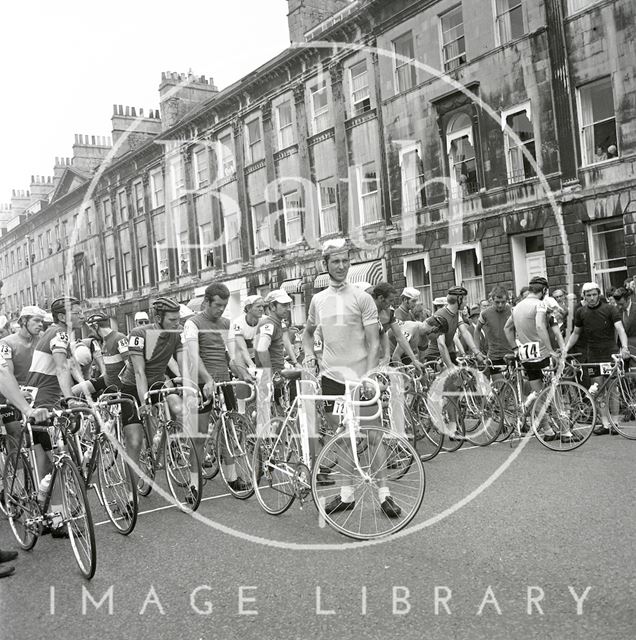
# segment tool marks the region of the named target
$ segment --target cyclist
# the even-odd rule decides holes
[[[140,311],[135,314],[134,318],[135,326],[139,327],[140,326],[144,326],[150,324],[150,320],[148,315],[145,311]]]
[[[405,287],[400,295],[400,305],[395,310],[395,316],[398,321],[412,321],[416,319],[413,314],[413,310],[419,299],[420,295],[419,290],[413,287]]]
[[[636,306],[633,302],[633,293],[632,288],[620,287],[614,291],[612,298],[616,301],[616,305],[621,315],[622,323],[628,338],[628,345],[636,351]]]
[[[475,344],[470,330],[464,321],[461,312],[468,292],[464,287],[454,286],[447,290],[446,304],[432,315],[444,319],[447,324],[447,330],[444,335],[429,339],[428,347],[425,352],[425,358],[427,362],[435,362],[441,358],[446,368],[452,372],[457,364],[456,348],[457,344],[455,340],[457,333],[463,339],[465,343],[478,360],[483,361],[483,356]],[[452,401],[447,404],[449,438],[454,439],[463,439],[463,435],[457,431],[456,405]],[[445,391],[452,393],[458,389],[457,384],[449,377],[445,386]]]
[[[72,380],[71,371],[73,364],[72,359],[71,344],[79,336],[83,322],[83,313],[78,299],[70,296],[66,296],[54,300],[51,305],[51,313],[53,317],[53,324],[39,337],[34,351],[27,381],[27,385],[35,388],[34,407],[50,409],[59,406],[60,398],[72,396]],[[53,469],[47,453],[52,447],[48,434],[42,432],[33,434],[33,440],[40,479],[44,478]],[[68,537],[67,528],[59,527],[52,531],[54,537]],[[58,502],[52,505],[53,510],[62,510]],[[61,496],[54,495],[53,500],[61,500]],[[54,494],[58,493],[60,489],[55,489]]]
[[[323,264],[329,275],[329,287],[315,295],[311,300],[306,327],[303,336],[304,366],[315,369],[314,334],[319,325],[322,333],[321,381],[323,394],[342,396],[345,392],[345,380],[358,380],[377,367],[379,348],[378,311],[371,295],[346,282],[350,266],[349,247],[345,239],[333,239],[324,243],[322,253]],[[379,491],[380,508],[389,517],[399,517],[401,510],[390,495],[384,469],[380,468],[378,475],[380,484]],[[355,494],[353,486],[342,486],[339,494],[325,507],[328,514],[354,509],[355,504]],[[329,401],[325,406],[328,423],[335,428],[340,424],[338,416],[334,415],[335,403]],[[360,412],[361,416],[374,414],[377,407],[361,407]],[[377,463],[383,466],[385,461],[378,459]]]
[[[551,317],[544,299],[548,292],[548,280],[541,276],[535,276],[529,282],[527,295],[516,304],[504,327],[509,345],[518,357],[526,374],[531,392],[525,401],[528,406],[543,388],[543,378],[542,369],[550,365],[550,357],[559,358],[558,353],[552,350],[550,332],[554,336],[560,349],[564,349],[563,339],[556,323]],[[544,426],[543,439],[547,441],[555,439],[558,435],[548,426]],[[569,431],[560,435],[562,441],[566,442],[577,441],[581,437]]]
[[[228,382],[231,378],[229,365],[234,353],[234,339],[230,330],[230,321],[222,316],[227,306],[230,296],[230,290],[222,283],[214,283],[205,288],[201,311],[186,321],[184,328],[184,341],[187,357],[187,365],[184,370],[196,381],[206,399],[212,398],[215,390],[215,382]],[[235,461],[230,457],[228,452],[219,452],[224,468],[224,476],[231,488],[237,491],[244,491],[250,487],[244,479],[237,476]],[[212,406],[210,401],[199,410],[198,421],[198,432],[207,435]],[[235,411],[237,407],[235,395],[230,387],[222,387],[226,408]],[[203,461],[203,450],[205,437],[195,437],[194,440],[199,460]]]
[[[28,380],[30,367],[37,342],[43,326],[44,311],[34,306],[25,306],[21,311],[19,317],[19,331],[0,340],[0,354],[5,362],[5,366],[15,379],[19,385],[26,386]],[[0,416],[9,435],[15,438],[19,437],[21,426],[21,414],[13,407],[7,407],[0,410]],[[4,403],[4,399],[0,395],[0,402]]]
[[[506,289],[499,285],[493,288],[490,297],[493,303],[488,307],[482,310],[476,323],[474,331],[475,341],[481,350],[482,343],[480,339],[485,338],[487,345],[486,355],[494,367],[504,367],[506,363],[504,358],[511,350],[504,328],[512,312],[507,301],[508,297]],[[501,377],[501,373],[494,373],[493,378]],[[488,373],[492,372],[489,368]]]
[[[576,311],[574,318],[574,329],[567,342],[566,350],[572,348],[583,333],[586,340],[586,346],[584,358],[584,362],[598,365],[590,368],[592,373],[591,378],[592,384],[600,385],[603,381],[603,376],[599,375],[598,363],[611,361],[611,355],[616,353],[616,333],[621,345],[620,353],[623,358],[630,359],[630,354],[627,337],[618,307],[605,302],[602,298],[600,288],[596,282],[587,282],[582,287],[581,291],[586,303]],[[600,409],[599,414],[602,426],[593,432],[598,435],[608,434],[610,429],[609,402],[600,402]]]
[[[128,338],[128,360],[120,373],[121,391],[135,399],[140,407],[136,410],[127,403],[122,404],[121,416],[126,442],[126,451],[137,466],[143,439],[143,431],[140,418],[150,410],[143,400],[151,385],[165,381],[166,368],[172,357],[176,358],[180,371],[183,371],[182,362],[183,347],[179,330],[180,312],[179,302],[169,297],[159,297],[153,303],[155,314],[155,323],[134,327]],[[181,416],[181,401],[176,395],[168,395],[167,399],[172,415]],[[196,491],[193,481],[190,492]],[[196,497],[192,496],[192,502],[196,502]]]
[[[125,335],[111,328],[108,316],[101,312],[94,312],[89,315],[85,322],[92,334],[92,337],[101,343],[100,350],[104,371],[103,375],[86,381],[73,387],[74,394],[81,392],[89,394],[99,394],[108,387],[121,388],[121,383],[119,376],[128,358],[128,341]]]
[[[391,306],[396,293],[395,287],[387,282],[381,282],[373,287],[370,292],[378,312],[378,322],[380,341],[380,365],[388,365],[395,348],[391,349],[389,337],[389,332],[397,345],[413,365],[420,370],[420,364],[409,341],[405,336],[401,328],[402,322],[398,321],[396,313]],[[402,297],[405,297],[403,292]]]
[[[251,295],[246,298],[244,302],[244,313],[233,320],[231,326],[231,332],[234,338],[235,344],[235,357],[237,366],[250,370],[255,370],[254,355],[254,341],[257,326],[264,312],[264,301],[262,297],[258,295]]]

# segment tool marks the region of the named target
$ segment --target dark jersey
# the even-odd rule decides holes
[[[136,355],[143,355],[145,364],[145,370],[148,386],[165,379],[165,372],[171,358],[177,356],[183,348],[179,331],[165,331],[156,324],[151,324],[133,328],[128,338],[128,348],[129,356]],[[127,386],[137,386],[132,362],[130,357],[120,375],[121,383]]]
[[[259,347],[259,342],[260,336],[266,336],[270,339],[269,352],[273,372],[281,371],[284,367],[285,361],[285,355],[283,337],[285,329],[281,321],[275,318],[268,316],[263,316],[258,322],[256,336],[254,341],[255,347]],[[258,351],[256,354],[256,362],[257,366],[262,366],[258,358]]]
[[[128,340],[125,335],[117,331],[113,331],[104,338],[101,346],[101,350],[106,372],[105,381],[107,386],[113,385],[119,388],[121,384],[119,376],[128,359]]]

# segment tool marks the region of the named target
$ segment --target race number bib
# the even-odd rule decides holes
[[[139,336],[131,336],[131,337],[128,344],[129,344],[129,348],[140,349],[138,350],[143,350],[145,343],[145,341],[143,337]]]
[[[12,357],[12,350],[10,346],[8,344],[4,343],[0,343],[0,356],[1,356],[6,359],[11,359]]]
[[[611,375],[613,367],[612,363],[607,362],[605,363],[599,363],[600,375],[603,376],[607,376]]]
[[[540,346],[539,342],[529,342],[524,344],[519,347],[519,358],[522,362],[531,360],[535,360],[540,359],[541,355],[540,350]]]
[[[344,415],[344,411],[345,405],[344,401],[341,399],[339,399],[334,401],[333,415],[342,416]]]
[[[120,354],[122,354],[128,351],[128,342],[127,338],[123,338],[119,340],[118,345],[118,350]]]

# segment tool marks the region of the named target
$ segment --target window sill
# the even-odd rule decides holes
[[[614,164],[619,164],[622,160],[622,156],[617,156],[617,157],[604,160],[583,166],[579,168],[580,171],[584,171],[598,168],[599,167],[603,167]]]

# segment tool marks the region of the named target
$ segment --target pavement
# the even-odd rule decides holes
[[[197,520],[175,510],[155,493],[140,502],[141,512],[135,531],[126,538],[114,531],[96,500],[92,500],[98,547],[98,567],[90,583],[80,577],[68,542],[42,537],[31,552],[20,552],[14,576],[0,580],[0,637],[18,640],[48,637],[71,639],[285,639],[431,638],[504,639],[632,639],[636,628],[636,566],[633,537],[636,500],[636,443],[615,436],[594,437],[581,448],[569,453],[550,452],[534,440],[524,447],[512,449],[505,443],[484,448],[466,447],[426,463],[427,491],[418,517],[399,535],[374,544],[354,542],[320,524],[311,501],[276,518],[263,513],[254,497],[242,502],[224,493],[220,477],[207,484]],[[7,520],[0,520],[0,547],[16,548]]]

